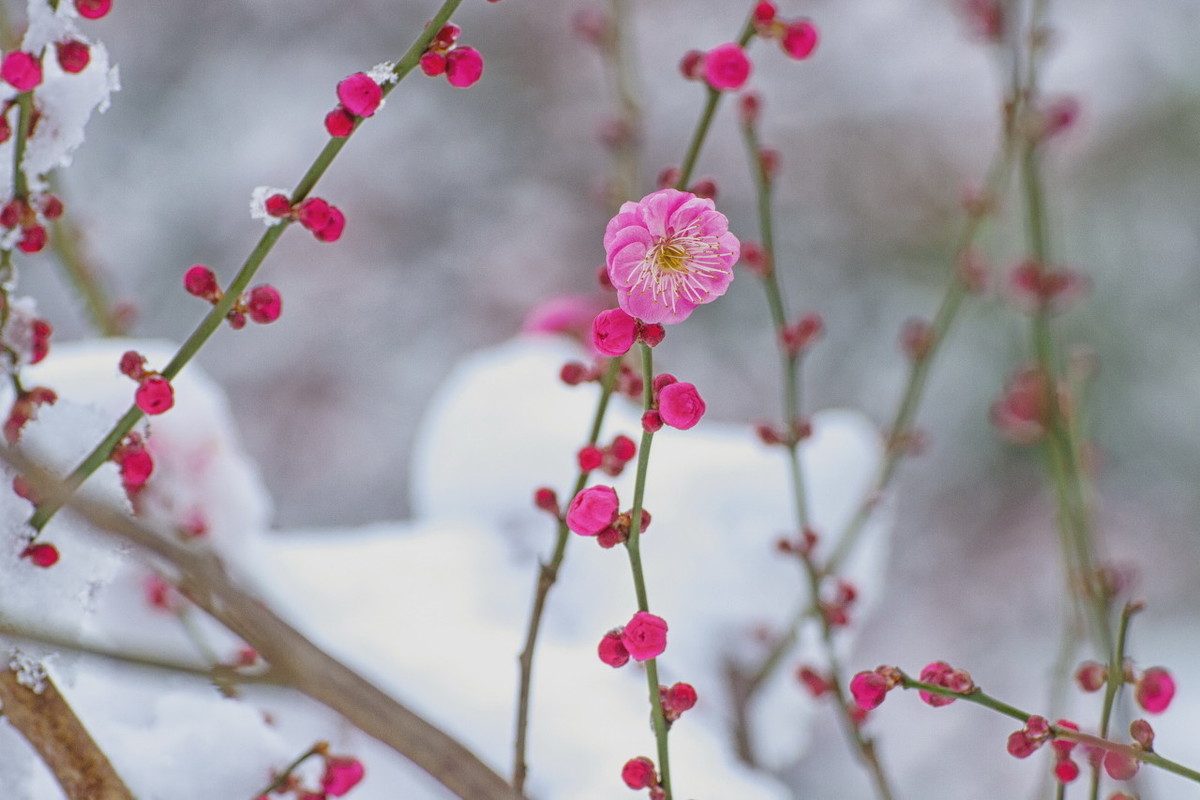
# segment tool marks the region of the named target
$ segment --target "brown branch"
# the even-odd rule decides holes
[[[167,567],[181,592],[258,652],[282,681],[344,716],[349,722],[413,762],[463,800],[519,800],[520,794],[465,746],[320,649],[231,579],[215,555],[185,547],[170,536],[137,522],[109,504],[72,493],[62,482],[50,477],[26,456],[11,448],[0,448],[0,458],[17,468],[35,488],[39,496],[66,507],[101,530],[150,554]]]
[[[49,677],[45,678],[42,690],[37,692],[19,682],[15,673],[8,668],[0,671],[0,698],[4,717],[30,744],[53,774],[69,800],[136,800]]]

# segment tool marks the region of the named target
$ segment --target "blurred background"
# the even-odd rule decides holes
[[[274,497],[278,527],[353,525],[407,515],[408,454],[428,397],[460,356],[515,335],[531,308],[554,295],[594,291],[613,163],[599,133],[618,111],[601,57],[572,31],[577,13],[608,8],[601,0],[468,0],[453,19],[486,60],[484,79],[467,91],[415,72],[354,137],[315,192],[343,209],[349,221],[341,242],[323,245],[299,229],[287,233],[259,275],[283,292],[284,314],[275,325],[219,332],[198,360],[227,390],[246,442]],[[1043,90],[1079,99],[1081,121],[1048,149],[1046,166],[1053,252],[1092,279],[1092,294],[1055,322],[1064,343],[1090,347],[1101,365],[1086,402],[1089,430],[1103,455],[1094,498],[1102,550],[1140,573],[1139,591],[1168,630],[1197,638],[1200,477],[1200,217],[1200,6],[1192,0],[1056,0]],[[820,311],[827,333],[804,367],[807,406],[855,406],[884,426],[900,396],[906,366],[896,341],[904,319],[932,315],[947,279],[964,190],[979,184],[997,145],[1002,84],[994,51],[971,38],[955,0],[779,0],[781,16],[812,16],[823,38],[813,59],[794,63],[770,42],[755,45],[750,86],[763,96],[762,138],[782,155],[776,198],[780,273],[792,312]],[[255,185],[292,187],[327,139],[321,119],[334,105],[337,80],[403,53],[437,4],[412,0],[117,0],[112,15],[86,26],[119,63],[122,89],[61,178],[66,207],[84,231],[83,248],[115,298],[135,304],[134,334],[183,340],[208,307],[181,290],[184,269],[203,262],[228,281],[262,232],[246,209]],[[865,668],[887,661],[913,668],[939,657],[967,667],[996,694],[1037,705],[1062,613],[1053,513],[1036,453],[1007,446],[987,423],[988,405],[1029,352],[1028,321],[995,289],[968,302],[934,370],[917,422],[929,439],[925,455],[905,465],[895,497],[894,557],[887,608],[872,617],[853,665]],[[642,117],[639,196],[652,190],[655,174],[679,162],[703,100],[703,89],[678,75],[680,56],[733,39],[751,3],[726,0],[632,0],[629,64]],[[779,376],[761,288],[745,273],[721,302],[701,309],[658,350],[659,366],[701,386],[713,417],[745,422],[777,416]],[[697,178],[713,178],[735,234],[757,239],[753,192],[731,102],[724,104],[699,163]],[[978,712],[880,716],[881,736],[914,748],[895,769],[913,779],[946,760],[946,735],[960,725],[1001,738],[1011,726]],[[25,264],[22,282],[63,340],[90,334],[81,306],[47,257]],[[856,771],[810,768],[849,759],[839,737],[827,737],[798,765],[794,781],[812,797],[855,797]],[[1023,253],[1019,208],[1010,206],[982,240],[995,286]],[[980,758],[969,797],[996,798],[1012,759]],[[1156,662],[1149,635],[1138,656]]]

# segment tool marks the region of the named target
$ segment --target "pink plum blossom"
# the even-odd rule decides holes
[[[330,756],[326,759],[325,770],[321,782],[323,792],[329,796],[340,797],[346,794],[364,778],[364,767],[358,759],[351,757]]]
[[[0,78],[21,92],[29,91],[41,83],[43,75],[39,61],[33,55],[20,51],[14,51],[6,55],[0,63]]]
[[[638,611],[623,629],[621,639],[627,651],[636,661],[644,661],[655,658],[665,650],[667,642],[667,623],[662,618],[648,612]]]
[[[737,89],[744,85],[751,73],[751,63],[743,48],[736,43],[731,42],[715,47],[704,56],[703,71],[705,79],[712,88],[720,91]]]
[[[706,406],[693,383],[674,382],[661,388],[658,394],[658,411],[664,423],[677,429],[684,430],[694,427],[705,413]]]
[[[604,311],[597,315],[593,323],[592,343],[596,351],[606,356],[615,357],[624,355],[634,344],[638,335],[638,325],[637,320],[619,308]]]
[[[615,521],[618,513],[618,498],[616,492],[612,487],[600,485],[587,488],[577,494],[568,507],[566,521],[569,529],[580,535],[595,535],[607,528]]]
[[[458,88],[465,88],[471,86],[480,79],[483,73],[484,64],[482,56],[478,51],[470,47],[458,47],[446,54],[445,61],[445,73],[449,83]]]
[[[639,202],[626,202],[607,226],[604,238],[608,275],[618,294],[618,304],[622,310],[646,323],[678,323],[687,318],[696,306],[710,302],[725,292],[733,278],[732,268],[740,253],[739,240],[728,231],[728,219],[716,210],[712,200],[674,189],[663,189],[646,196]]]

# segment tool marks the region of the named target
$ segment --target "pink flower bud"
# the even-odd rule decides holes
[[[296,208],[296,217],[302,226],[312,231],[317,231],[329,222],[332,206],[325,200],[319,197],[309,197],[300,203]]]
[[[465,88],[471,86],[481,78],[484,66],[481,54],[476,50],[470,47],[458,47],[446,54],[446,76],[449,83],[458,88]]]
[[[430,77],[441,75],[446,72],[446,58],[443,53],[435,51],[428,51],[422,55],[419,61],[419,65],[423,73]]]
[[[291,213],[292,208],[290,200],[285,194],[277,193],[268,197],[265,202],[265,209],[268,215],[275,217],[284,217]]]
[[[74,0],[74,4],[80,16],[89,19],[98,19],[103,17],[108,14],[112,6],[112,0]]]
[[[31,331],[31,349],[29,363],[34,364],[40,363],[45,358],[49,351],[50,341],[53,332],[53,328],[48,321],[39,318],[33,320],[30,327]]]
[[[5,56],[0,63],[0,77],[20,92],[27,92],[42,83],[42,71],[39,61],[31,54],[19,51],[14,51]]]
[[[598,654],[601,661],[613,668],[618,668],[629,662],[629,654],[623,643],[620,630],[613,630],[605,634],[598,646]]]
[[[690,80],[700,80],[703,74],[704,62],[705,54],[698,50],[688,50],[683,56],[679,64],[679,71],[684,78]],[[671,181],[667,186],[673,186],[676,181]],[[660,182],[660,188],[664,185]]]
[[[638,321],[623,310],[616,308],[600,312],[594,319],[592,329],[592,345],[601,354],[612,357],[622,356],[633,346],[638,334]]]
[[[649,347],[655,347],[662,342],[665,337],[665,330],[664,326],[658,323],[644,323],[639,325],[639,329],[638,338]]]
[[[120,373],[136,381],[140,381],[144,377],[146,358],[136,351],[131,350],[125,352],[121,357],[119,363],[119,369]]]
[[[1104,753],[1103,760],[1103,766],[1108,775],[1115,780],[1129,780],[1139,771],[1140,763],[1137,759],[1124,753],[1109,750]]]
[[[671,686],[666,692],[666,697],[664,703],[665,707],[676,714],[681,714],[694,706],[699,698],[694,687],[687,683],[680,682]]]
[[[1132,721],[1130,725],[1130,735],[1144,750],[1151,751],[1153,748],[1153,743],[1155,736],[1152,726],[1144,719],[1139,718]]]
[[[326,758],[325,770],[321,780],[322,791],[327,795],[338,797],[345,795],[364,778],[364,767],[357,759],[349,757],[330,756]]]
[[[921,360],[927,357],[932,349],[935,342],[935,332],[932,325],[924,319],[910,318],[902,326],[900,338],[902,349],[907,356],[914,360]]]
[[[145,485],[153,472],[154,462],[149,452],[140,443],[135,446],[126,446],[123,450],[118,462],[123,485],[127,491],[134,489],[139,489]]]
[[[664,387],[659,391],[657,400],[659,413],[664,423],[672,427],[682,430],[690,429],[696,425],[705,413],[706,406],[693,383],[677,382]]]
[[[633,459],[636,455],[636,444],[629,437],[622,435],[618,435],[613,441],[610,447],[610,451],[613,457],[622,462],[627,462]]]
[[[1051,745],[1059,758],[1066,758],[1076,746],[1077,742],[1067,739],[1053,739]],[[1055,722],[1055,727],[1076,731],[1080,730],[1078,725],[1070,720],[1060,719]]]
[[[753,16],[755,24],[761,26],[768,25],[775,19],[777,11],[775,5],[767,0],[761,0],[756,6],[753,12]]]
[[[314,237],[318,240],[324,242],[333,242],[338,240],[341,236],[344,230],[345,224],[345,215],[335,206],[329,206],[329,215],[324,225],[313,231]]]
[[[718,91],[735,90],[745,84],[751,72],[751,63],[740,44],[731,42],[714,47],[704,56],[703,71],[705,79],[710,86]]]
[[[622,778],[628,787],[635,790],[651,787],[658,784],[658,779],[654,764],[651,760],[645,757],[637,757],[626,762],[622,770]]]
[[[262,324],[271,323],[279,318],[282,308],[281,294],[271,285],[260,285],[250,289],[246,302],[246,310],[250,318],[257,323]]]
[[[42,213],[48,219],[56,219],[62,216],[64,208],[61,199],[52,194],[46,194],[42,200]]]
[[[534,504],[539,509],[557,515],[559,511],[558,499],[555,491],[548,487],[539,487],[534,494]]]
[[[600,467],[604,459],[604,455],[602,451],[595,446],[589,445],[580,449],[577,454],[577,460],[580,471],[589,472]]]
[[[49,568],[56,564],[60,558],[59,550],[52,544],[44,543],[30,544],[22,553],[21,557],[29,559],[36,566],[43,568]]]
[[[832,686],[827,679],[811,667],[803,666],[797,670],[797,677],[805,686],[812,697],[820,697],[832,690]]]
[[[371,117],[379,107],[382,101],[382,89],[378,83],[366,74],[361,72],[350,75],[338,83],[336,91],[340,103],[349,113],[362,117]]]
[[[197,264],[189,268],[185,274],[184,279],[185,290],[191,295],[214,302],[220,297],[220,289],[215,275],[211,269],[204,265]]]
[[[616,491],[610,486],[599,485],[587,488],[577,494],[568,507],[566,519],[569,530],[581,535],[596,535],[616,521],[619,509],[619,503]]]
[[[756,124],[760,115],[762,102],[760,96],[754,92],[746,92],[740,96],[738,106],[741,123],[746,126],[752,126]],[[746,252],[743,249],[743,257]]]
[[[90,61],[90,50],[87,44],[78,40],[71,39],[55,44],[57,61],[64,72],[75,74],[83,71],[88,65]]]
[[[343,138],[349,136],[353,130],[355,119],[343,106],[339,106],[327,114],[324,120],[324,125],[328,134],[332,137],[337,138]]]
[[[818,33],[816,27],[807,20],[799,20],[788,25],[780,42],[783,49],[791,57],[798,60],[807,59],[814,51],[818,43]]]
[[[168,380],[157,375],[142,379],[135,394],[136,405],[147,415],[156,415],[164,413],[172,407],[174,402],[173,389]]]
[[[1097,692],[1106,684],[1107,669],[1105,666],[1093,661],[1085,661],[1080,665],[1075,674],[1075,680],[1084,692]]]
[[[859,708],[866,710],[874,709],[882,703],[891,687],[890,682],[877,671],[865,671],[857,674],[850,681],[849,688],[855,702]]]
[[[622,631],[621,640],[631,657],[638,661],[644,661],[655,658],[665,650],[667,642],[667,623],[662,618],[648,612],[638,611]]]
[[[1007,750],[1009,754],[1016,758],[1022,759],[1031,755],[1041,746],[1039,741],[1029,736],[1025,730],[1019,730],[1011,733],[1007,741]]]
[[[38,224],[34,224],[22,228],[22,235],[17,244],[19,249],[26,253],[35,253],[39,252],[44,248],[47,241],[47,234],[44,227]]]
[[[1168,671],[1161,667],[1152,667],[1145,670],[1136,685],[1135,696],[1137,703],[1148,712],[1156,714],[1164,712],[1171,703],[1176,689],[1174,680]]]
[[[1061,758],[1056,762],[1054,770],[1055,778],[1060,782],[1065,784],[1072,782],[1077,779],[1080,773],[1079,766],[1072,760],[1068,758]]]
[[[643,430],[650,433],[654,433],[661,429],[664,422],[659,410],[651,409],[644,412],[641,419]]]

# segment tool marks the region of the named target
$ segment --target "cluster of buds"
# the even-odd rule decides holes
[[[662,373],[654,378],[652,407],[642,415],[642,424],[645,431],[652,433],[661,429],[664,424],[677,429],[686,430],[695,426],[703,416],[706,410],[706,405],[695,386],[690,383],[678,381],[673,375]]]
[[[852,583],[843,578],[832,578],[833,591],[825,592],[819,603],[819,610],[828,625],[834,628],[847,626],[850,622],[849,610],[857,598],[857,589]]]
[[[614,668],[622,667],[632,658],[639,662],[654,659],[666,650],[668,624],[660,617],[645,611],[637,611],[626,625],[609,631],[603,636],[597,648],[598,656],[602,662]]]
[[[36,418],[38,409],[43,405],[53,405],[57,400],[57,394],[51,389],[39,385],[30,389],[18,392],[8,417],[4,424],[4,437],[9,444],[13,444],[19,439],[21,431],[28,422]]]
[[[591,382],[601,382],[607,369],[607,364],[599,362],[589,366],[577,361],[569,361],[564,364],[560,371],[560,381],[569,386],[576,386]],[[644,387],[644,383],[640,373],[628,365],[622,362],[619,366],[619,371],[614,388],[616,393],[635,399],[640,399]]]
[[[636,757],[626,762],[622,769],[622,779],[629,788],[634,790],[649,789],[649,800],[664,800],[666,793],[662,786],[653,761],[646,757]]]
[[[714,200],[718,197],[719,190],[715,180],[711,178],[702,178],[685,190],[699,197]],[[656,178],[656,188],[661,189],[675,188],[679,182],[681,175],[680,169],[674,165],[661,169]],[[608,278],[606,273],[601,283],[603,287],[614,291],[615,287]]]
[[[860,709],[869,710],[876,708],[884,701],[888,692],[897,686],[903,684],[903,676],[899,669],[892,666],[882,665],[871,671],[865,671],[858,673],[850,679],[849,688],[855,703]]]
[[[364,765],[357,759],[351,756],[331,755],[327,742],[318,742],[312,749],[312,754],[320,755],[324,763],[319,789],[314,791],[306,788],[301,780],[296,774],[290,773],[276,780],[277,785],[273,793],[277,795],[290,794],[297,800],[327,800],[331,797],[342,797],[361,782],[365,774]],[[245,648],[238,656],[234,665],[241,667],[254,665],[258,659],[257,654],[251,648]],[[255,800],[270,800],[266,795],[262,795]]]
[[[577,534],[587,536],[595,536],[599,545],[606,550],[628,541],[633,524],[632,511],[620,512],[618,495],[612,486],[598,485],[581,490],[572,500],[567,509],[565,520],[568,529]],[[639,534],[646,532],[651,520],[650,512],[643,508],[640,515]],[[548,490],[540,490],[534,499],[542,508],[550,509],[541,504],[545,496],[540,493]],[[553,500],[555,509],[558,501]]]
[[[348,137],[360,119],[372,116],[381,106],[383,99],[383,89],[371,76],[361,72],[350,75],[338,83],[336,91],[340,103],[326,115],[324,122],[327,131],[332,137],[341,138]]]
[[[798,60],[807,59],[814,51],[818,43],[818,33],[816,27],[807,19],[784,20],[779,17],[774,3],[767,0],[761,0],[754,9],[753,16],[756,33],[766,39],[777,39],[784,52],[789,56]]]
[[[440,29],[419,61],[422,71],[429,76],[445,75],[449,83],[454,87],[463,88],[471,86],[481,78],[483,71],[483,57],[475,48],[457,45],[457,40],[461,33],[461,28],[453,23],[447,23]]]
[[[135,403],[142,412],[148,415],[162,414],[174,406],[174,392],[169,380],[156,371],[146,370],[146,358],[136,351],[126,351],[122,356],[119,363],[119,372],[139,383],[135,395]]]
[[[935,661],[925,666],[920,673],[921,682],[948,689],[958,694],[968,694],[976,688],[969,673],[964,670],[956,669],[943,661]],[[956,698],[921,690],[917,693],[921,700],[932,707],[941,707],[954,702]]]
[[[806,315],[796,322],[786,324],[781,327],[778,333],[780,346],[789,359],[797,359],[808,352],[825,331],[822,317],[817,313],[813,312]]]
[[[1059,415],[1065,415],[1069,410],[1068,397],[1061,387],[1052,393],[1048,385],[1050,378],[1037,366],[1017,370],[1010,379],[1000,397],[992,404],[990,412],[991,422],[1008,441],[1020,445],[1031,445],[1042,439],[1051,424],[1052,399],[1059,404]]]
[[[636,456],[637,448],[632,439],[623,435],[617,435],[608,446],[601,448],[591,444],[585,446],[578,451],[577,456],[578,465],[582,472],[589,472],[596,469],[600,469],[612,478],[621,474],[628,463]]]
[[[147,448],[143,436],[136,432],[132,432],[114,448],[108,459],[117,464],[125,493],[132,502],[143,489],[154,470],[154,460]]]
[[[1085,294],[1090,286],[1087,279],[1077,271],[1068,269],[1050,270],[1035,260],[1028,259],[1014,267],[1010,276],[1010,288],[1014,304],[1027,313],[1035,313],[1045,310],[1053,312],[1062,311]]]
[[[282,301],[279,292],[271,285],[264,284],[253,287],[245,292],[226,314],[226,319],[232,328],[240,329],[245,326],[247,317],[258,324],[268,324],[278,319],[282,310]],[[216,305],[224,295],[212,270],[206,266],[197,264],[188,269],[184,277],[184,287],[188,293]]]
[[[689,683],[678,682],[669,687],[659,685],[659,696],[666,723],[668,727],[681,717],[683,713],[695,706],[698,698],[695,688]]]
[[[656,323],[645,323],[635,318],[620,308],[615,308],[603,311],[595,317],[592,327],[592,345],[597,352],[608,357],[619,357],[625,355],[635,343],[642,342],[651,347],[657,346],[666,337],[663,325]]]
[[[1077,743],[1069,739],[1056,738],[1056,731],[1067,730],[1078,731],[1078,726],[1069,720],[1061,719],[1056,721],[1053,726],[1043,717],[1036,715],[1031,715],[1023,728],[1010,734],[1007,743],[1007,750],[1014,758],[1027,758],[1049,740],[1054,751],[1055,759],[1054,774],[1056,780],[1063,784],[1072,782],[1079,776],[1080,770],[1078,764],[1070,757]]]
[[[0,209],[0,225],[16,237],[14,231],[19,230],[19,236],[16,240],[16,245],[22,252],[31,254],[42,251],[47,243],[48,237],[46,226],[47,221],[56,219],[63,214],[63,205],[60,199],[52,194],[46,194],[31,201],[20,197],[12,199]],[[7,140],[11,134],[6,124],[0,124],[0,142]],[[0,115],[0,123],[5,119]]]
[[[345,216],[337,207],[318,197],[310,197],[294,205],[284,193],[275,193],[265,199],[264,208],[267,216],[276,219],[298,222],[312,233],[317,240],[324,242],[334,242],[340,238],[345,228]]]
[[[1172,701],[1176,691],[1175,681],[1168,670],[1160,666],[1151,667],[1139,672],[1127,665],[1121,678],[1122,682],[1135,684],[1134,697],[1139,706],[1150,714],[1160,714],[1167,710]],[[1096,692],[1103,688],[1109,678],[1107,667],[1094,661],[1085,661],[1076,670],[1075,679],[1080,688],[1087,692]]]
[[[755,424],[755,432],[761,442],[769,446],[780,445],[791,447],[808,438],[812,435],[812,427],[811,420],[806,417],[797,417],[786,429],[767,422],[759,422]]]
[[[765,278],[769,276],[772,270],[772,266],[767,254],[757,242],[742,241],[741,262],[752,273],[761,278]]]
[[[739,89],[746,83],[752,71],[752,64],[741,45],[735,42],[729,42],[717,46],[707,52],[692,50],[685,53],[679,65],[680,72],[688,80],[704,81],[713,91],[731,91]]]

